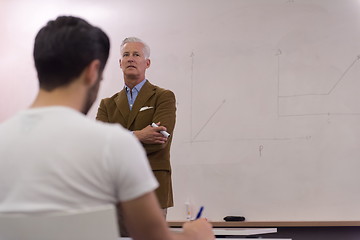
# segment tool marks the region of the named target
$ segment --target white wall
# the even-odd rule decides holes
[[[360,83],[360,0],[191,0],[173,1],[163,0],[113,1],[65,0],[49,1],[2,0],[0,10],[0,26],[4,31],[0,40],[0,122],[29,105],[37,91],[37,82],[32,59],[32,47],[35,34],[47,21],[61,14],[70,14],[86,18],[91,23],[104,29],[111,38],[112,48],[98,100],[89,113],[89,118],[95,118],[97,107],[101,98],[110,96],[122,88],[121,72],[118,67],[119,47],[121,40],[127,36],[138,36],[150,44],[152,64],[147,76],[151,82],[173,90],[177,97],[177,122],[172,151],[175,199],[176,206],[169,211],[169,220],[185,220],[185,201],[190,200],[195,211],[201,205],[205,205],[205,216],[213,220],[220,220],[227,215],[243,215],[249,220],[359,220],[360,212],[358,205],[360,201],[359,177],[360,107],[359,101]]]

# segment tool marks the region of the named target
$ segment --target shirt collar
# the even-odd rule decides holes
[[[145,83],[147,79],[145,79],[139,83],[135,86],[134,85],[134,89],[138,92],[140,91],[142,87]],[[131,89],[125,84],[125,88],[127,92]]]

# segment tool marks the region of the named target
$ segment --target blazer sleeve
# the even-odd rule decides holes
[[[167,128],[167,132],[171,134],[170,138],[171,138],[172,137],[175,125],[176,117],[176,101],[175,96],[173,92],[169,90],[165,90],[164,92],[160,93],[156,103],[156,108],[155,112],[153,116],[153,122],[155,123],[160,122],[161,126],[165,126]],[[143,144],[144,147],[147,153],[147,154],[162,150],[163,149],[171,142],[171,139],[169,139],[166,143],[162,144]]]
[[[97,120],[104,122],[109,122],[107,110],[105,102],[105,99],[102,99],[100,103],[100,106],[99,106],[97,114],[96,119]]]

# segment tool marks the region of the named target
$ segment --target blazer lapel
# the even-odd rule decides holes
[[[155,94],[155,86],[149,83],[151,82],[147,81],[146,82],[141,89],[135,101],[129,116],[127,123],[127,127],[129,130],[129,128],[135,119],[141,107],[143,107],[146,102],[151,96]]]
[[[115,99],[115,102],[117,107],[119,111],[123,117],[125,122],[125,126],[127,124],[130,111],[127,97],[125,89],[124,89],[120,91],[118,95]]]

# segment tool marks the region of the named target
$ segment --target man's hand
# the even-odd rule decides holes
[[[214,234],[212,230],[212,224],[208,223],[206,219],[202,218],[194,221],[188,222],[186,222],[183,226],[183,232],[188,238],[186,239],[201,240],[214,240],[215,238]]]
[[[149,125],[141,130],[135,131],[133,131],[134,134],[140,141],[141,142],[145,144],[164,144],[167,140],[167,138],[163,136],[160,132],[160,131],[164,131],[168,130],[163,126],[160,126],[160,122],[159,122],[156,124],[160,127],[153,127]]]

